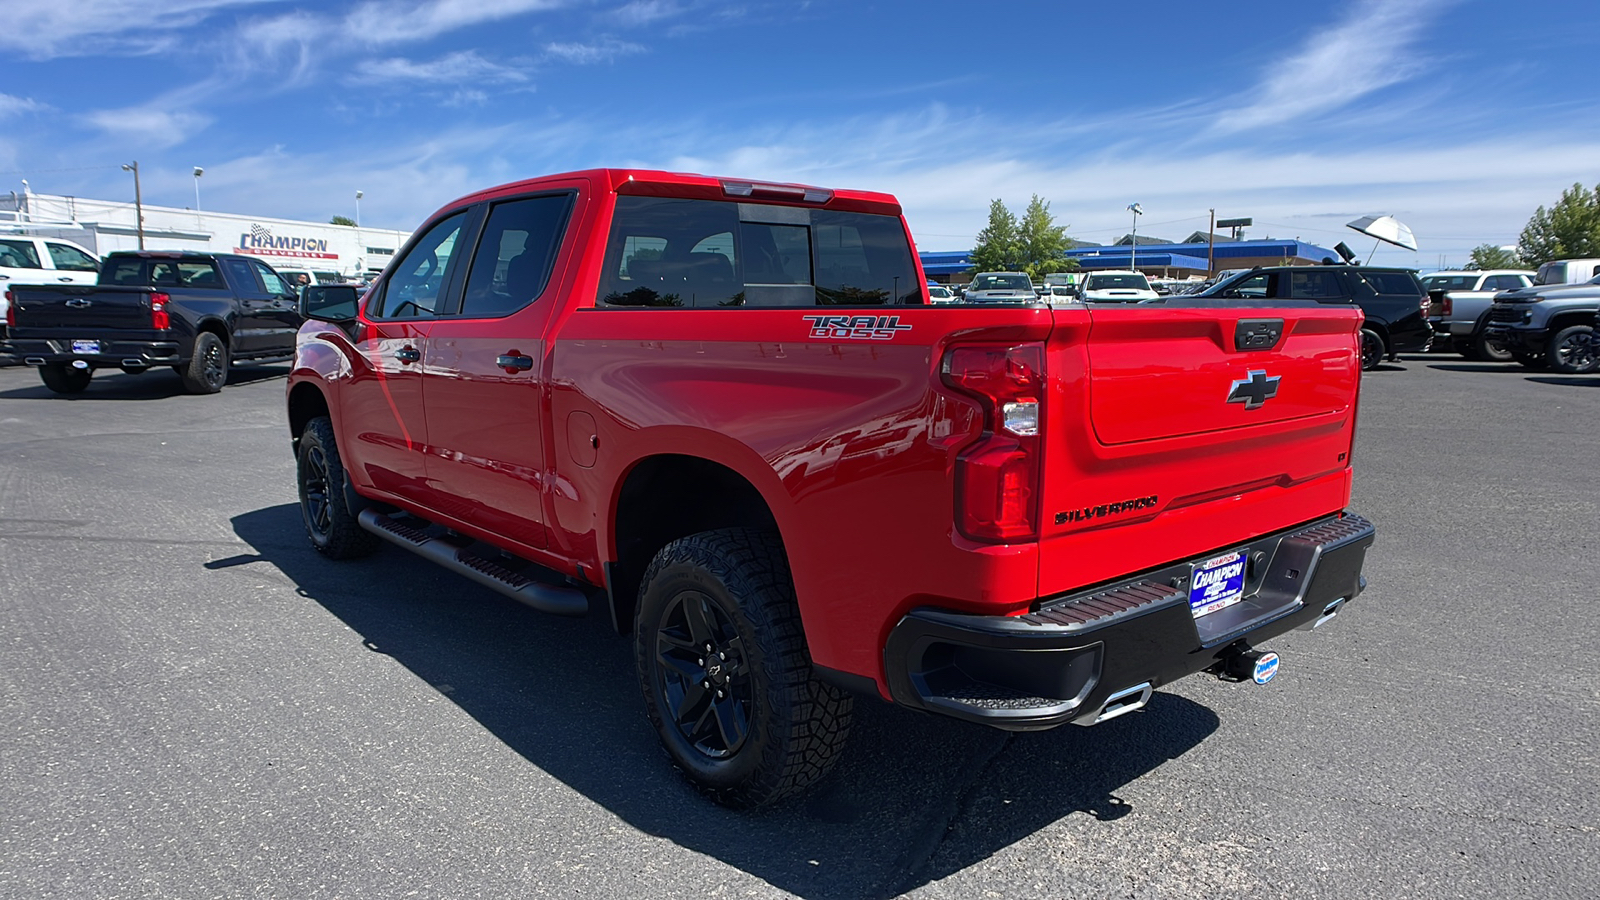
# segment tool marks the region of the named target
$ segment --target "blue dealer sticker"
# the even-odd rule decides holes
[[[1193,568],[1190,584],[1189,598],[1192,615],[1197,618],[1225,608],[1239,602],[1243,597],[1246,568],[1246,560],[1243,553],[1233,553],[1196,564]]]
[[[1261,655],[1255,664],[1253,674],[1253,682],[1259,685],[1265,685],[1275,677],[1280,666],[1280,656],[1274,652],[1266,652]]]

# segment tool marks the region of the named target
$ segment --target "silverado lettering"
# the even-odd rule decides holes
[[[1356,598],[1373,525],[1348,510],[1361,311],[1348,304],[1257,305],[970,303],[932,305],[898,201],[884,194],[650,171],[601,169],[537,178],[460,197],[425,221],[361,301],[307,298],[286,404],[305,531],[317,552],[343,560],[392,544],[542,612],[603,615],[631,641],[642,710],[677,768],[716,803],[755,807],[805,790],[839,758],[855,702],[883,702],[1016,732],[1098,722],[1144,708],[1153,690],[1203,670],[1231,677],[1261,642],[1316,622],[1328,606]],[[1216,397],[1216,375],[1247,363],[1223,336],[1263,313],[1282,321],[1282,339],[1247,358],[1286,385],[1270,405],[1249,411]],[[1197,566],[1246,549],[1267,561],[1250,593],[1214,608],[1193,607],[1181,584]],[[812,346],[777,350],[794,342],[794,315],[801,315]],[[825,346],[844,341],[872,342],[868,354]],[[1130,499],[1076,507],[1081,496]]]

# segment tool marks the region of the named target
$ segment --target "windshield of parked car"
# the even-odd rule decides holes
[[[969,287],[969,291],[1032,291],[1031,281],[1026,275],[1014,274],[1000,274],[996,275],[979,275]]]
[[[1087,290],[1124,289],[1151,290],[1144,274],[1092,274],[1088,276]]]
[[[1464,290],[1469,291],[1475,288],[1480,277],[1477,273],[1460,275],[1431,275],[1422,279],[1425,290],[1436,290],[1440,289],[1448,291]]]

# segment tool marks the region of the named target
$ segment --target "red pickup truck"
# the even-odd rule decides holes
[[[1100,722],[1143,707],[1153,689],[1195,672],[1266,683],[1279,661],[1257,645],[1290,629],[1323,624],[1360,592],[1373,525],[1346,510],[1360,373],[1358,308],[1291,300],[1152,306],[931,304],[898,202],[884,194],[647,171],[595,170],[521,181],[461,198],[430,218],[358,304],[353,288],[308,293],[287,400],[305,523],[315,548],[334,559],[364,554],[387,540],[545,612],[579,615],[598,605],[633,642],[645,709],[678,768],[719,803],[751,807],[797,792],[824,774],[841,746],[858,695],[1015,731]]]

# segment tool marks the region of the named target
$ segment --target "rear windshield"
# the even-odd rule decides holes
[[[1467,275],[1431,275],[1422,279],[1425,290],[1443,290],[1450,291],[1465,290],[1469,291],[1475,288],[1480,277],[1477,273]]]
[[[626,196],[617,199],[597,301],[599,306],[719,307],[868,306],[922,303],[923,291],[903,225],[898,217],[738,202]]]
[[[113,257],[108,259],[100,274],[99,283],[104,285],[182,287],[221,289],[226,286],[212,261],[208,259],[147,259],[139,257]]]
[[[1031,280],[1026,275],[1018,274],[987,274],[977,276],[969,286],[968,291],[1017,291],[1032,292]]]
[[[1090,274],[1087,279],[1086,290],[1123,289],[1149,290],[1148,280],[1141,274],[1126,274],[1112,275]]]
[[[1372,272],[1358,271],[1359,276],[1378,294],[1392,294],[1418,296],[1423,293],[1414,275],[1408,272]]]
[[[1566,263],[1554,262],[1541,265],[1537,272],[1534,283],[1538,285],[1559,284],[1566,282]]]

